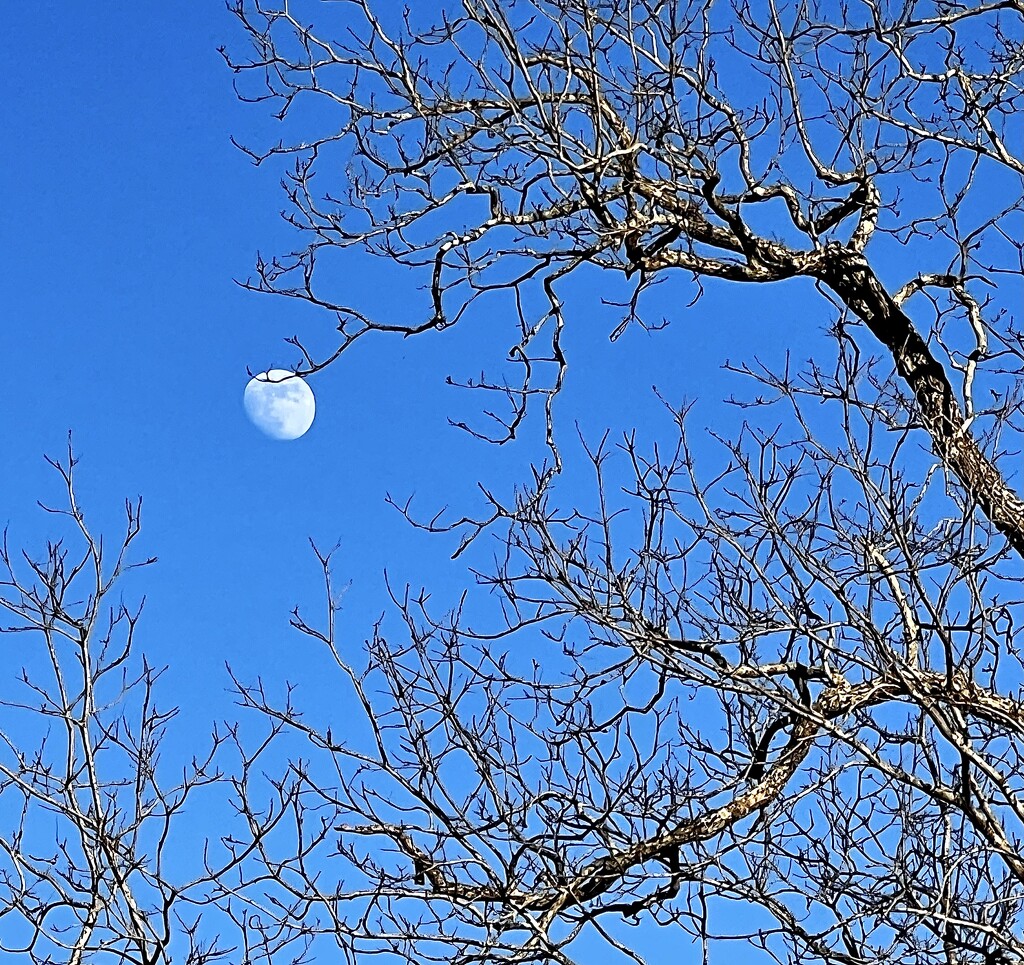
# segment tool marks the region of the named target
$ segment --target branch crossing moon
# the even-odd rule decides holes
[[[304,379],[287,370],[272,369],[258,374],[248,382],[244,392],[244,404],[246,412],[252,422],[269,437],[278,440],[293,440],[303,435],[310,427],[315,417],[315,397]]]

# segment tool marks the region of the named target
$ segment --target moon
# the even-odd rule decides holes
[[[293,440],[305,434],[312,424],[315,414],[315,399],[312,391],[304,380],[288,370],[272,369],[258,374],[249,381],[244,391],[244,407],[251,421],[268,436],[277,440]]]

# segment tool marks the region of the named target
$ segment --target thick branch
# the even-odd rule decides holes
[[[816,739],[829,722],[859,710],[898,700],[942,702],[966,715],[1015,732],[1024,732],[1024,710],[1018,702],[983,689],[967,676],[920,671],[900,680],[870,680],[852,686],[843,680],[826,689],[803,715],[792,714],[790,738],[761,780],[726,803],[697,817],[683,819],[667,831],[591,861],[561,887],[534,893],[501,893],[490,887],[467,886],[451,880],[403,835],[391,832],[416,863],[418,874],[425,873],[436,895],[463,902],[481,901],[512,904],[522,913],[540,913],[549,918],[603,896],[635,868],[688,845],[708,841],[775,801],[804,762]],[[959,809],[1002,858],[1015,877],[1024,882],[1024,863],[1012,848],[1001,826],[993,817],[963,801],[945,786],[929,785],[923,789],[946,805]]]
[[[945,371],[911,321],[887,291],[861,255],[837,248],[820,262],[815,272],[867,326],[891,353],[897,371],[915,395],[925,427],[931,436],[935,450],[946,466],[956,474],[974,502],[1004,536],[1019,555],[1024,556],[1024,502],[1008,485],[999,470],[981,450],[972,434]]]

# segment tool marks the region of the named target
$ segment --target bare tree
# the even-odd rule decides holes
[[[282,5],[240,0],[233,6],[254,54],[232,60],[241,93],[307,128],[253,158],[291,157],[287,217],[307,240],[295,254],[260,262],[251,287],[312,303],[332,313],[341,341],[322,357],[295,339],[306,375],[327,367],[371,331],[418,335],[459,324],[484,298],[501,297],[520,330],[508,357],[522,378],[473,380],[472,386],[509,402],[494,441],[514,438],[539,403],[553,463],[477,518],[413,524],[460,533],[472,559],[487,532],[502,550],[475,579],[500,605],[488,624],[471,597],[449,614],[433,613],[426,593],[394,592],[403,630],[374,629],[363,666],[337,634],[330,554],[321,553],[329,610],[323,624],[295,613],[295,627],[322,643],[339,676],[339,705],[364,712],[317,720],[293,692],[236,679],[240,701],[301,749],[257,791],[249,752],[233,785],[241,830],[225,837],[226,865],[206,871],[209,897],[244,929],[246,956],[419,962],[663,960],[687,945],[711,962],[732,942],[751,960],[834,963],[1004,963],[1024,961],[1024,749],[1020,626],[1024,504],[1013,488],[1011,456],[1021,433],[1020,374],[1024,345],[1011,317],[1022,264],[1020,129],[1024,10],[1020,3],[613,0],[470,0],[402,14],[373,0]],[[737,370],[757,386],[746,429],[703,463],[688,443],[685,409],[671,409],[672,441],[600,440],[588,450],[594,478],[589,494],[563,485],[553,403],[567,372],[563,296],[572,275],[597,268],[626,308],[622,324],[645,324],[646,291],[676,274],[696,298],[705,284],[812,280],[836,339],[833,360],[814,359],[803,374],[773,373],[748,358]],[[413,321],[384,321],[334,295],[326,255],[353,248],[423,272],[429,302]],[[115,854],[84,906],[107,914],[132,904],[117,863],[121,840],[67,795],[54,804],[88,844]],[[9,904],[47,941],[61,941],[39,889],[63,889],[56,907],[80,915],[65,878],[42,864]],[[48,595],[18,590],[42,601],[32,629],[52,634]],[[6,770],[8,786],[32,799],[18,766]],[[893,281],[891,267],[912,261],[920,273]],[[345,160],[344,184],[319,182]],[[85,729],[66,702],[56,716]]]
[[[553,466],[477,520],[423,525],[462,532],[463,548],[488,531],[505,549],[476,579],[502,600],[502,616],[486,633],[462,612],[432,614],[423,595],[396,594],[406,633],[372,635],[366,669],[357,669],[336,637],[328,555],[328,625],[295,624],[327,646],[366,719],[363,732],[302,717],[295,706],[239,681],[243,701],[308,742],[309,756],[291,767],[287,798],[296,815],[294,846],[265,861],[265,876],[291,897],[286,913],[264,924],[340,944],[350,955],[390,952],[403,961],[663,960],[664,926],[699,944],[707,961],[729,940],[775,961],[981,963],[1024,961],[1019,620],[1024,506],[1005,472],[1021,426],[1020,376],[1024,345],[1011,317],[1021,278],[1021,93],[1024,9],[1020,3],[577,0],[463,0],[432,16],[362,0],[325,5],[238,0],[233,9],[254,45],[251,59],[230,59],[243,98],[271,103],[284,124],[303,104],[297,137],[251,153],[256,163],[289,156],[287,219],[308,239],[294,254],[259,262],[252,288],[310,302],[334,314],[341,342],[321,357],[296,338],[305,374],[325,368],[371,331],[415,335],[460,324],[483,299],[504,295],[520,333],[508,357],[523,377],[466,382],[509,403],[494,442],[515,438],[536,400],[543,407]],[[590,451],[595,483],[589,499],[562,489],[552,403],[566,376],[564,297],[571,276],[598,267],[626,309],[622,324],[646,324],[644,295],[654,283],[680,273],[695,299],[707,284],[813,280],[836,337],[837,362],[814,361],[804,375],[774,374],[749,359],[737,369],[758,384],[749,427],[724,446],[721,465],[697,466],[678,410],[675,445],[648,450],[634,435]],[[411,321],[384,321],[334,295],[328,254],[362,249],[423,273],[429,304]],[[919,263],[917,276],[892,280],[892,265]]]
[[[64,461],[49,460],[61,478],[64,492],[58,508],[42,507],[57,519],[62,536],[49,540],[41,554],[11,552],[5,533],[0,555],[0,631],[6,642],[0,698],[0,951],[34,963],[126,962],[141,965],[265,960],[273,951],[264,934],[252,941],[245,917],[234,916],[228,901],[215,921],[207,912],[245,855],[220,844],[238,810],[230,804],[230,792],[247,784],[255,760],[232,752],[240,747],[236,727],[215,729],[207,749],[192,757],[182,754],[171,731],[179,708],[161,703],[161,671],[136,650],[142,603],[129,605],[120,590],[128,572],[155,563],[155,558],[130,561],[141,526],[141,500],[125,502],[125,529],[114,550],[89,528],[75,489],[75,459],[70,448]],[[247,841],[258,844],[280,816],[271,814],[269,821],[247,825]],[[221,770],[229,760],[230,778]]]
[[[242,97],[272,103],[282,121],[306,99],[324,103],[323,128],[251,155],[257,161],[292,155],[286,216],[309,240],[293,255],[260,262],[252,287],[313,303],[336,314],[341,338],[337,350],[321,360],[304,351],[306,372],[328,365],[368,332],[422,333],[458,324],[481,295],[514,291],[522,336],[507,354],[525,372],[519,386],[484,382],[482,389],[504,393],[512,407],[499,440],[515,435],[531,396],[553,397],[568,364],[559,342],[565,322],[559,288],[574,272],[591,265],[634,281],[626,321],[643,321],[641,296],[655,280],[677,268],[691,277],[696,296],[704,279],[764,283],[800,277],[812,279],[843,320],[860,323],[887,352],[940,459],[1019,554],[1024,552],[1024,505],[978,440],[980,417],[1007,419],[999,404],[976,409],[973,393],[979,363],[1021,354],[1016,332],[997,345],[991,318],[982,317],[987,287],[1020,275],[1021,137],[1012,128],[1021,104],[1022,16],[1020,0],[973,4],[935,2],[767,3],[672,0],[470,0],[446,5],[430,24],[366,0],[328,5],[343,11],[320,32],[307,22],[320,5],[238,1],[233,8],[252,40],[255,57],[228,61],[245,78]],[[421,319],[386,322],[332,298],[316,267],[328,251],[362,248],[425,272],[430,302]],[[879,269],[895,246],[926,269],[890,292]],[[918,292],[930,298],[932,316],[916,324],[904,306]],[[316,188],[318,171],[348,161],[345,182]],[[547,304],[530,315],[532,288]]]

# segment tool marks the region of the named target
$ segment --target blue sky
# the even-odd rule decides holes
[[[0,389],[0,522],[8,523],[12,545],[39,546],[54,526],[34,502],[59,500],[59,481],[42,454],[61,455],[73,430],[83,506],[97,528],[117,533],[124,496],[144,495],[144,527],[139,551],[160,561],[125,584],[126,595],[148,597],[140,645],[158,663],[167,663],[166,698],[182,705],[181,733],[205,734],[213,717],[232,713],[224,662],[246,677],[295,678],[328,706],[333,694],[314,689],[323,657],[287,625],[292,606],[322,606],[318,569],[307,540],[342,545],[335,562],[339,583],[349,583],[341,625],[348,646],[356,648],[386,606],[385,568],[395,584],[427,582],[443,610],[471,580],[467,561],[448,562],[456,542],[415,533],[384,500],[412,496],[427,516],[447,503],[460,513],[473,507],[478,480],[506,493],[543,452],[535,434],[509,449],[489,448],[447,425],[472,413],[479,402],[445,386],[444,377],[476,375],[500,318],[479,317],[458,331],[410,340],[368,340],[312,381],[318,414],[310,433],[293,443],[269,441],[248,423],[241,403],[248,372],[298,361],[282,338],[298,332],[329,346],[333,322],[294,304],[246,292],[233,281],[249,274],[257,251],[287,250],[291,238],[278,213],[283,203],[276,169],[255,169],[228,139],[266,143],[276,135],[266,111],[237,103],[218,46],[242,41],[223,4],[17,4],[6,12],[0,48],[8,77],[0,114],[7,149],[0,157],[5,198],[0,219],[0,356],[5,360]],[[649,440],[671,427],[650,386],[674,400],[697,399],[694,421],[727,434],[744,416],[720,401],[745,387],[720,370],[726,360],[800,361],[822,348],[830,311],[804,282],[766,288],[713,286],[695,308],[680,312],[691,296],[682,284],[663,285],[651,307],[677,319],[665,333],[628,332],[613,346],[607,340],[618,319],[600,304],[600,291],[580,286],[567,304],[569,377],[557,411],[571,474],[576,423],[591,440],[635,426]],[[333,282],[384,315],[406,313],[416,284],[367,260],[352,259]],[[889,262],[895,281],[914,273],[906,266]]]
[[[5,58],[17,64],[1,123],[15,149],[2,158],[9,190],[3,218],[4,291],[0,345],[10,371],[0,390],[0,446],[6,467],[0,498],[15,543],[47,532],[33,501],[56,493],[56,480],[41,455],[61,453],[70,428],[82,461],[80,479],[86,508],[99,523],[115,524],[123,495],[145,495],[145,551],[158,554],[161,563],[141,578],[151,606],[148,639],[174,667],[188,659],[190,687],[223,690],[223,660],[270,667],[280,658],[288,611],[316,573],[305,539],[345,540],[355,573],[380,575],[390,538],[404,534],[381,504],[384,480],[412,479],[404,466],[428,461],[439,445],[424,442],[428,433],[444,426],[436,404],[414,398],[426,385],[413,360],[387,359],[387,368],[361,368],[317,387],[319,420],[308,437],[286,445],[265,439],[246,421],[241,403],[247,367],[295,361],[281,340],[300,324],[293,309],[241,291],[232,281],[249,273],[257,247],[280,240],[277,174],[255,170],[229,142],[229,134],[244,135],[252,115],[237,107],[218,46],[230,37],[232,22],[220,4],[208,4],[200,16],[149,5],[91,11],[73,4],[13,14],[5,34]],[[434,461],[429,470],[442,480],[450,467]]]
[[[228,138],[258,142],[276,135],[264,111],[237,103],[218,46],[240,41],[232,19],[218,3],[184,9],[150,4],[92,8],[68,5],[14,7],[7,15],[2,44],[11,84],[0,108],[0,125],[11,148],[0,159],[7,188],[0,233],[3,252],[0,351],[7,365],[0,387],[0,510],[15,544],[37,545],[50,531],[34,500],[58,498],[58,481],[41,457],[60,454],[73,430],[83,503],[96,525],[116,530],[123,496],[144,495],[143,551],[160,559],[125,590],[147,594],[146,647],[172,666],[169,681],[184,704],[224,698],[223,663],[278,674],[308,645],[287,629],[287,614],[297,602],[319,603],[316,566],[306,540],[342,544],[337,577],[351,583],[343,621],[358,639],[384,607],[382,572],[414,583],[447,573],[437,592],[454,594],[466,580],[465,565],[443,566],[455,544],[414,533],[383,501],[386,491],[430,509],[465,506],[480,478],[501,487],[525,476],[532,443],[505,451],[474,442],[446,422],[472,414],[477,401],[443,385],[445,374],[472,375],[483,365],[472,350],[494,321],[480,318],[475,332],[414,340],[366,342],[312,382],[319,406],[313,429],[297,442],[264,439],[247,421],[241,404],[248,366],[255,370],[298,361],[282,338],[297,332],[329,344],[332,322],[296,305],[243,291],[233,281],[248,276],[258,249],[273,252],[289,245],[276,170],[254,168]],[[592,292],[569,306],[571,371],[559,409],[564,439],[571,441],[577,420],[589,436],[663,419],[649,386],[713,404],[730,389],[719,384],[718,367],[740,344],[778,359],[784,350],[776,326],[791,326],[792,292],[721,288],[712,293],[666,334],[628,333],[613,347],[606,338],[616,323]],[[413,294],[371,261],[352,264],[351,288],[381,312],[401,312]],[[759,312],[767,324],[750,331],[749,311]],[[666,312],[688,295],[667,291]]]

